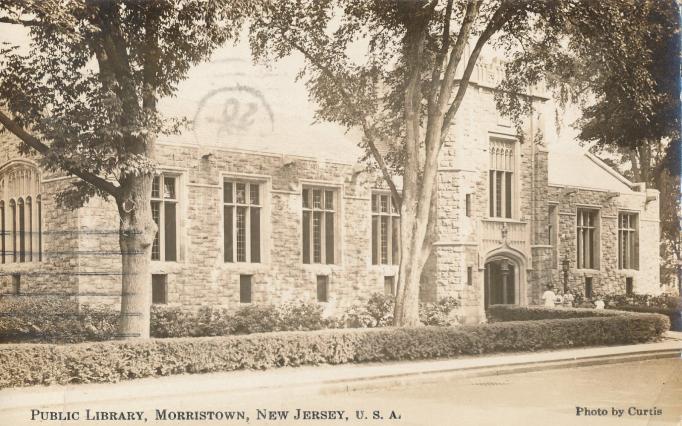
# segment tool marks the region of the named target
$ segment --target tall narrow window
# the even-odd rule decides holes
[[[152,247],[152,260],[167,261],[177,261],[177,211],[178,207],[177,184],[177,178],[175,177],[162,174],[154,177],[152,184],[151,206],[153,219],[157,225],[158,231],[154,239]]]
[[[468,286],[472,286],[473,284],[473,267],[469,266],[467,268],[467,284]]]
[[[262,206],[260,184],[251,182],[231,181],[225,181],[223,189],[224,239],[224,262],[244,262],[259,263],[261,259],[261,210]]]
[[[336,248],[335,241],[335,218],[336,192],[330,189],[310,187],[305,187],[302,191],[302,210],[303,232],[302,238],[303,252],[303,263],[312,263],[333,264],[335,260],[335,252]]]
[[[598,269],[599,249],[598,241],[599,237],[598,232],[598,211],[587,209],[577,209],[577,268],[582,269]]]
[[[152,274],[152,304],[167,304],[167,274]]]
[[[372,206],[372,235],[371,239],[372,243],[372,264],[397,264],[399,260],[400,244],[399,246],[400,215],[396,204],[393,199],[389,194],[377,193],[373,193],[371,198]]]
[[[19,262],[25,262],[25,248],[26,250],[25,241],[26,234],[25,223],[25,205],[23,199],[20,198],[18,202],[18,214],[19,230],[18,234],[19,242]]]
[[[0,201],[0,262],[4,264],[5,263],[6,243],[6,236],[5,213],[5,206],[4,201]]]
[[[324,275],[317,275],[317,302],[328,302],[329,282],[328,276]]]
[[[619,269],[638,269],[638,260],[639,255],[638,250],[638,237],[637,214],[631,213],[620,213],[618,218],[619,222],[618,233],[618,247],[619,249],[618,264]]]
[[[12,261],[17,263],[18,258],[17,253],[18,255],[17,244],[17,220],[16,203],[14,200],[10,200],[11,220],[11,229],[12,251]]]
[[[240,275],[240,303],[252,303],[252,275]]]
[[[548,240],[547,244],[551,246],[552,254],[552,268],[558,268],[558,205],[549,205],[548,220]]]
[[[28,261],[33,261],[33,222],[32,201],[30,197],[27,197],[26,202],[26,210],[25,212],[26,216],[26,220],[25,220],[28,224],[28,232],[25,233],[25,246],[28,251]]]
[[[514,181],[513,177],[514,169],[514,146],[512,142],[508,142],[497,140],[492,140],[490,146],[489,194],[489,211],[490,217],[512,218],[513,214],[513,203]]]
[[[471,217],[472,213],[471,209],[472,207],[472,198],[471,194],[466,194],[465,197],[465,213],[466,217]]]

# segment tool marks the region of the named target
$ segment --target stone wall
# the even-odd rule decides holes
[[[537,282],[548,279],[546,258],[541,253],[536,260],[530,250],[532,240],[540,238],[547,221],[546,202],[547,168],[547,151],[536,144],[535,136],[539,131],[537,112],[525,119],[526,138],[519,137],[515,127],[496,111],[492,90],[472,85],[468,90],[439,158],[437,242],[422,279],[423,294],[429,294],[431,298],[439,299],[445,296],[453,296],[461,301],[460,313],[471,322],[483,321],[484,273],[486,259],[491,251],[503,249],[502,235],[495,237],[500,240],[493,244],[482,241],[482,220],[489,220],[489,192],[490,144],[492,139],[502,139],[514,144],[515,156],[513,215],[511,219],[493,220],[501,224],[508,222],[521,225],[526,224],[526,234],[521,237],[525,247],[521,256],[526,258],[528,263],[521,267],[536,272],[527,276],[529,281]],[[529,284],[526,289],[528,299],[538,290]],[[470,216],[466,215],[467,193],[470,199]],[[540,222],[533,226],[536,215]]]
[[[5,263],[0,265],[0,294],[10,294],[14,292],[13,281],[19,279],[19,294],[76,294],[78,287],[78,249],[79,222],[77,212],[61,208],[57,203],[55,195],[69,185],[69,180],[59,174],[39,170],[42,219],[42,248],[40,257],[38,248],[34,247],[32,259],[27,255],[25,262],[13,262],[9,252],[9,243],[6,247]],[[0,174],[8,167],[12,166],[21,160],[32,167],[38,167],[34,157],[20,154],[18,149],[19,143],[9,132],[0,133]],[[8,233],[10,217],[9,211],[6,211],[6,228]],[[37,220],[37,203],[33,215]],[[34,238],[34,244],[37,246],[38,238]],[[10,238],[9,233],[6,238]]]
[[[396,265],[375,266],[371,261],[371,194],[378,184],[375,177],[350,164],[311,158],[197,145],[161,142],[157,145],[159,171],[177,177],[178,203],[178,261],[152,262],[151,273],[167,275],[168,304],[195,307],[203,305],[239,306],[240,275],[252,276],[253,303],[279,303],[295,300],[316,301],[316,275],[328,275],[330,301],[324,306],[330,311],[366,300],[372,292],[384,292],[384,277],[397,275]],[[619,193],[548,185],[547,149],[534,138],[543,129],[536,113],[526,118],[527,135],[521,139],[514,128],[496,112],[492,89],[471,85],[439,157],[436,208],[437,241],[423,272],[420,299],[432,302],[449,295],[461,301],[460,313],[470,322],[483,321],[484,269],[492,253],[515,257],[522,281],[520,303],[537,303],[547,282],[561,288],[560,262],[554,262],[548,231],[548,205],[555,202],[559,213],[559,260],[567,257],[572,263],[568,285],[573,289],[583,289],[585,277],[592,277],[595,293],[624,293],[626,277],[633,277],[635,292],[658,293],[658,193],[650,190]],[[120,259],[118,239],[118,214],[112,200],[93,199],[83,208],[73,211],[57,206],[55,194],[67,187],[71,179],[59,174],[42,173],[41,186],[43,205],[43,262],[0,265],[0,285],[3,292],[11,291],[11,274],[21,273],[22,292],[77,293],[83,303],[101,303],[117,306],[120,302]],[[262,190],[262,258],[260,263],[226,263],[223,259],[223,181],[235,178],[258,182]],[[336,264],[307,265],[302,262],[302,185],[324,186],[336,190]],[[512,219],[489,218],[489,147],[492,138],[513,141],[515,152],[514,189],[514,213]],[[600,210],[600,260],[598,270],[576,270],[576,210],[580,205]],[[619,270],[617,266],[617,217],[620,210],[639,214],[639,270]],[[16,141],[6,134],[0,135],[0,168],[18,157]],[[467,194],[470,200],[470,212],[467,216]]]
[[[168,303],[194,307],[204,305],[238,306],[240,274],[252,275],[252,301],[256,303],[279,303],[296,300],[316,301],[316,275],[328,275],[330,302],[325,306],[330,310],[367,299],[372,292],[384,292],[384,276],[394,276],[398,267],[371,265],[370,214],[370,198],[375,179],[364,172],[355,173],[351,165],[323,162],[307,158],[218,149],[207,152],[195,147],[161,144],[158,148],[160,171],[176,175],[179,180],[179,221],[178,234],[180,249],[178,262],[152,262],[152,274],[167,274]],[[242,178],[262,183],[263,212],[262,261],[258,263],[227,263],[223,261],[222,183],[225,178]],[[303,184],[326,186],[337,190],[337,244],[339,248],[336,264],[302,264],[301,188]],[[120,261],[114,255],[80,258],[79,267],[86,271],[105,270],[111,273],[106,276],[91,276],[80,280],[80,292],[115,294],[119,287]],[[108,229],[117,223],[114,205],[97,199],[80,212],[89,229]],[[81,244],[88,247],[98,244],[105,250],[117,250],[117,235],[102,235],[98,241],[87,238],[81,239]]]
[[[549,200],[558,203],[559,213],[558,265],[553,265],[553,282],[559,289],[563,287],[563,273],[561,269],[561,261],[567,258],[570,263],[568,278],[568,287],[572,290],[584,291],[586,277],[592,277],[594,294],[624,294],[626,277],[633,277],[634,292],[656,294],[660,292],[659,247],[658,190],[645,190],[641,192],[620,193],[573,188],[549,186]],[[597,269],[576,269],[577,247],[576,226],[576,213],[579,206],[599,210],[599,260]],[[638,214],[639,228],[639,268],[635,270],[623,270],[618,268],[618,212],[630,212]]]

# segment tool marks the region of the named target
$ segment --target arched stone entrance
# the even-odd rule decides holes
[[[487,309],[490,305],[499,304],[510,304],[521,305],[525,304],[525,294],[523,290],[525,287],[525,269],[523,258],[516,256],[513,252],[497,251],[488,256],[484,268],[484,309]]]

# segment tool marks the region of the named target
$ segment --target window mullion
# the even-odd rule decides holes
[[[507,172],[501,172],[500,175],[500,187],[502,188],[500,191],[500,198],[502,198],[500,201],[500,217],[507,218],[507,180],[505,176]]]
[[[232,225],[233,233],[232,237],[233,241],[233,262],[238,264],[238,254],[239,250],[238,245],[238,229],[237,225],[238,209],[239,209],[238,204],[236,200],[236,187],[234,197],[235,197],[234,202],[232,220]]]
[[[315,255],[314,251],[315,241],[315,232],[314,228],[315,216],[315,209],[311,207],[311,212],[309,220],[310,226],[310,231],[311,235],[310,242],[310,249],[311,263],[315,264]]]
[[[491,189],[492,207],[493,216],[497,216],[497,172],[494,170],[492,173],[492,182],[493,184]]]
[[[159,238],[159,261],[165,261],[165,200],[159,201],[159,232],[158,230]]]
[[[245,215],[244,222],[245,228],[244,232],[245,240],[245,256],[244,258],[247,263],[251,261],[251,245],[250,236],[251,238],[250,231],[250,204],[245,207]],[[248,196],[250,197],[250,188],[248,184],[246,187]]]
[[[327,263],[326,248],[326,216],[327,210],[321,210],[320,217],[321,215],[320,224],[320,235],[321,239],[320,243],[321,247],[320,251],[321,255],[320,261],[322,265]],[[322,199],[323,207],[324,205],[324,196]],[[323,193],[324,195],[324,190]]]
[[[393,218],[389,213],[388,218],[386,231],[388,235],[387,236],[387,264],[392,264],[393,260],[392,258],[393,254],[393,242],[392,233],[393,225],[392,220],[393,222]],[[389,207],[389,211],[390,213],[390,205]]]

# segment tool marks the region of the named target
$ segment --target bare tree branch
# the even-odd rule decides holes
[[[437,54],[431,77],[431,83],[428,96],[428,110],[431,112],[434,107],[437,98],[436,95],[440,86],[440,82],[443,64],[449,50],[451,40],[450,33],[450,21],[452,17],[452,12],[453,0],[448,0],[443,20],[443,31],[442,35],[441,48]]]
[[[32,135],[27,132],[23,127],[19,125],[2,111],[0,111],[0,123],[8,130],[29,146],[37,151],[41,154],[45,154],[49,151],[49,147]],[[88,171],[64,165],[59,166],[67,172],[80,178],[84,181],[109,194],[117,198],[119,194],[119,188],[112,183],[97,175]]]
[[[480,0],[471,0],[468,5],[455,45],[453,46],[443,79],[438,97],[438,113],[442,113],[449,99],[452,89],[457,69],[473,26],[474,22],[478,15],[480,6]]]
[[[497,31],[501,29],[508,17],[509,8],[506,4],[499,7],[494,13],[484,30],[479,37],[467,61],[465,69],[459,83],[458,89],[455,98],[447,111],[442,126],[441,135],[445,135],[449,127],[461,104],[469,84],[470,78],[482,49],[487,42]]]
[[[470,0],[467,7],[455,44],[452,48],[448,62],[440,86],[438,97],[429,113],[429,118],[426,131],[426,154],[427,162],[435,162],[446,133],[443,130],[443,122],[442,118],[451,94],[453,88],[456,72],[475,21],[479,14],[480,0]]]
[[[406,167],[406,175],[416,178],[421,171],[419,163],[420,130],[421,89],[420,91],[422,59],[428,24],[432,11],[431,9],[426,17],[418,12],[407,27],[405,60],[408,69],[407,82],[404,97],[404,104],[406,131],[406,149],[415,161],[408,161]],[[418,184],[414,178],[415,182],[406,182],[406,184]]]
[[[26,26],[33,26],[38,24],[38,21],[34,20],[28,20],[14,19],[7,17],[0,17],[0,23],[1,23]]]

